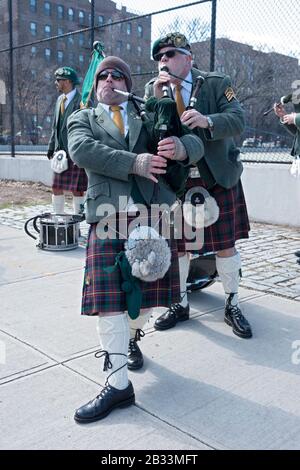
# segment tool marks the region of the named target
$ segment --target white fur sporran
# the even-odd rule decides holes
[[[183,216],[186,223],[195,228],[200,229],[209,226],[213,224],[218,220],[219,214],[219,207],[216,201],[209,193],[204,187],[199,186],[195,186],[187,191],[185,195],[185,200],[183,204]]]
[[[56,152],[51,160],[51,167],[54,172],[59,174],[67,170],[68,168],[68,160],[66,152],[64,150],[60,150]]]
[[[159,235],[159,234],[154,228],[147,226],[137,226],[130,234],[128,239],[125,244],[125,254],[132,269],[132,274],[143,281],[148,282],[153,282],[164,277],[170,267],[171,261],[171,250],[165,238]]]

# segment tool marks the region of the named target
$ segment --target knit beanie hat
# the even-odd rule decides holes
[[[98,66],[96,70],[94,81],[94,86],[95,94],[97,89],[98,79],[99,74],[105,70],[109,69],[113,69],[117,70],[123,74],[124,75],[127,88],[128,92],[130,92],[132,87],[132,83],[130,67],[121,59],[117,57],[113,56],[107,56]]]

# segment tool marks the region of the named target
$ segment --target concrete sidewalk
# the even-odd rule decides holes
[[[278,296],[260,290],[241,288],[242,307],[253,328],[254,336],[249,340],[238,339],[223,321],[223,296],[221,283],[216,283],[204,291],[189,296],[192,309],[191,319],[164,333],[153,330],[153,320],[163,311],[157,309],[147,328],[141,345],[145,358],[145,366],[141,371],[129,373],[135,389],[137,402],[135,406],[113,412],[104,420],[85,426],[77,425],[73,419],[74,410],[97,394],[104,381],[100,359],[94,358],[94,352],[99,349],[96,331],[96,319],[79,316],[85,248],[62,253],[47,252],[35,249],[35,243],[18,228],[0,224],[0,292],[1,296],[0,357],[0,378],[1,449],[185,449],[300,449],[300,301]]]

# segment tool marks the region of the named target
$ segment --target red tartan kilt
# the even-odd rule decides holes
[[[53,177],[52,189],[57,189],[69,191],[74,192],[85,192],[87,188],[87,182],[88,184],[87,176],[84,169],[79,168],[68,156],[68,169],[62,173],[59,174],[54,172]]]
[[[188,251],[199,254],[218,251],[234,247],[236,241],[240,239],[249,238],[250,227],[245,199],[241,181],[239,181],[237,185],[230,189],[226,189],[216,184],[209,192],[216,200],[220,210],[220,214],[218,220],[212,225],[204,229],[204,241],[203,246],[199,249],[189,249]],[[190,178],[187,183],[187,190],[198,185],[206,187],[204,181],[200,178]],[[177,246],[178,252],[182,252],[186,251],[185,241],[184,236],[182,240],[177,240]]]
[[[119,268],[112,273],[106,273],[103,268],[115,265],[115,257],[119,252],[124,250],[124,246],[125,240],[113,239],[108,239],[102,240],[97,237],[96,232],[97,224],[92,224],[90,228],[86,252],[86,262],[83,289],[82,304],[82,315],[104,315],[112,312],[127,311],[125,292],[121,290],[122,278]],[[169,307],[172,303],[180,301],[180,287],[177,245],[175,241],[170,241],[171,252],[172,254],[171,265],[164,278],[153,282],[146,282],[140,281],[142,292],[142,304],[141,308],[146,309],[158,306]]]

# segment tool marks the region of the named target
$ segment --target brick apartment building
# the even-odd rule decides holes
[[[19,129],[30,128],[40,124],[45,130],[50,128],[52,119],[53,107],[56,97],[53,75],[54,70],[61,65],[68,65],[73,67],[83,80],[89,65],[91,50],[91,32],[82,32],[51,40],[46,39],[55,36],[59,36],[91,26],[91,3],[87,0],[53,0],[49,1],[37,0],[19,0],[13,2],[13,40],[14,46],[44,40],[43,42],[15,50],[15,104],[17,117],[16,122],[16,133]],[[116,55],[121,57],[130,64],[133,73],[139,73],[149,69],[150,65],[151,27],[151,17],[137,18],[114,25],[112,23],[135,16],[124,7],[118,9],[115,2],[108,0],[96,0],[94,10],[95,40],[100,40],[104,45],[106,55]],[[8,4],[7,0],[0,0],[0,49],[8,48],[9,44],[9,25]],[[0,53],[0,80],[5,81],[7,93],[9,96],[9,53]],[[6,105],[0,105],[0,130],[9,127],[9,102],[7,98]]]

